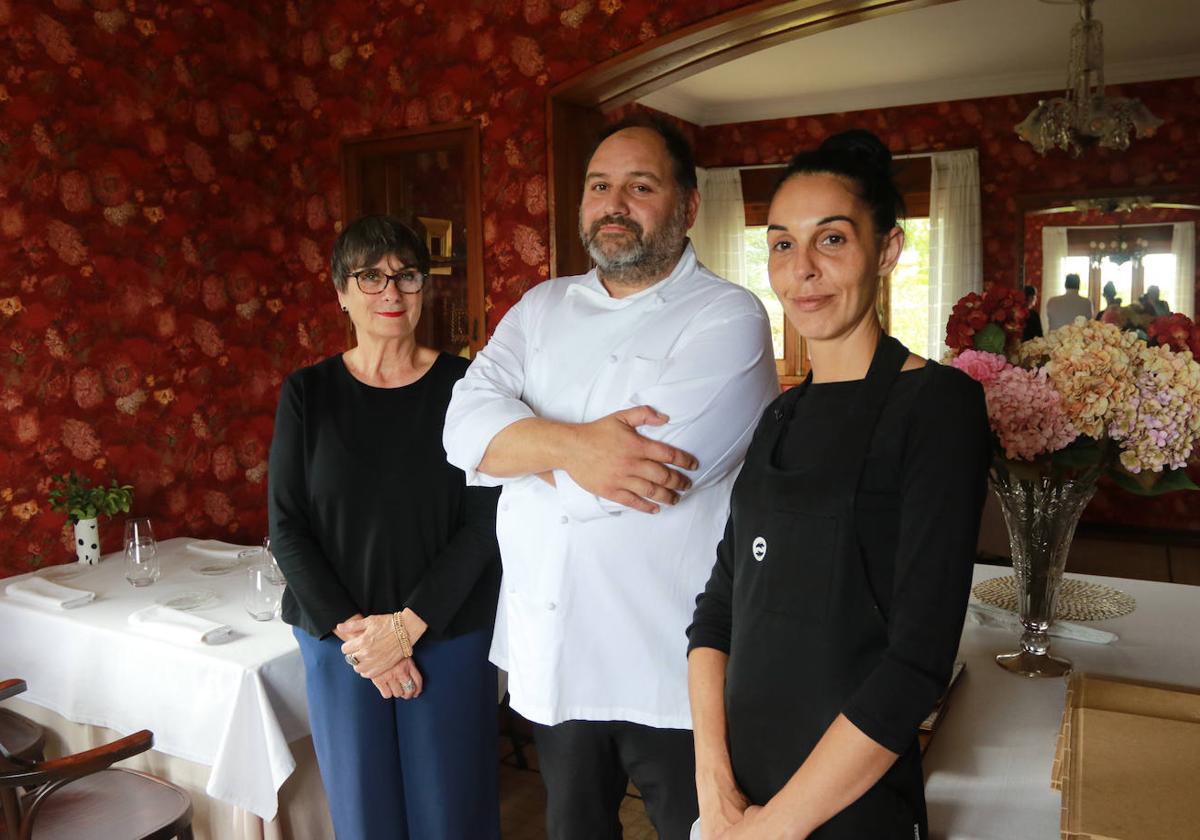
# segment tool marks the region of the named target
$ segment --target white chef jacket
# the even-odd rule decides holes
[[[551,280],[532,288],[507,314],[454,390],[445,421],[444,442],[449,461],[466,472],[468,484],[503,485],[496,520],[504,573],[490,659],[508,672],[512,707],[528,719],[548,726],[568,720],[619,720],[665,728],[691,728],[686,669],[686,636],[696,597],[707,581],[728,514],[731,488],[762,410],[778,393],[768,319],[760,302],[747,290],[719,278],[698,263],[690,242],[669,277],[622,300],[610,297],[595,273]],[[695,456],[700,464],[679,504],[651,516],[589,494],[559,469],[555,488],[534,476],[498,479],[476,471],[492,438],[511,423],[531,416],[579,424],[642,403],[670,416],[667,425],[641,427],[640,434],[673,444]]]

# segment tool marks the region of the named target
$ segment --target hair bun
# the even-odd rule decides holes
[[[869,131],[862,129],[851,129],[829,137],[820,146],[821,151],[850,156],[860,159],[874,169],[885,174],[890,173],[892,158],[891,153],[878,137]]]

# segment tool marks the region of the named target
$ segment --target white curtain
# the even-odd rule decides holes
[[[1191,221],[1173,224],[1172,251],[1175,257],[1177,277],[1176,300],[1167,302],[1172,306],[1172,311],[1179,312],[1191,318],[1195,319],[1195,223]]]
[[[930,221],[929,256],[929,328],[925,356],[935,359],[941,359],[947,350],[944,342],[946,324],[955,303],[970,291],[982,292],[982,259],[978,154],[975,149],[961,151],[936,153],[931,156]]]
[[[696,169],[701,199],[697,220],[690,233],[690,237],[700,262],[716,274],[738,285],[745,285],[744,239],[745,219],[740,172],[738,168]]]
[[[1043,328],[1046,329],[1048,322],[1045,316],[1046,301],[1052,297],[1062,294],[1065,290],[1065,277],[1063,269],[1063,261],[1068,255],[1067,228],[1046,226],[1042,230],[1043,260],[1042,265],[1042,279],[1039,297],[1039,307],[1042,318]]]

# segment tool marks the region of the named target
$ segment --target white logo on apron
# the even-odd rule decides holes
[[[755,560],[760,562],[764,559],[767,552],[767,545],[766,540],[760,536],[755,538],[752,544],[752,554]]]

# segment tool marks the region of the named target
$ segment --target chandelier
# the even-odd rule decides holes
[[[1120,266],[1132,260],[1135,267],[1140,264],[1150,243],[1142,237],[1128,238],[1122,228],[1118,226],[1115,237],[1109,240],[1094,240],[1089,242],[1089,255],[1091,268],[1099,268],[1103,260],[1107,259],[1115,265]]]
[[[1127,149],[1133,136],[1150,137],[1162,123],[1137,99],[1104,96],[1103,29],[1101,22],[1092,18],[1092,0],[1076,0],[1080,7],[1080,20],[1072,27],[1067,86],[1064,96],[1040,101],[1034,110],[1016,128],[1016,133],[1044,156],[1053,146],[1069,151],[1077,157],[1084,147],[1095,145],[1121,151]]]

